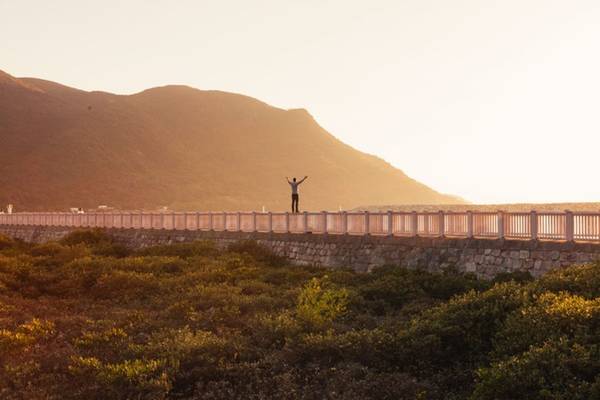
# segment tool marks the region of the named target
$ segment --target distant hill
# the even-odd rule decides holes
[[[260,209],[263,205],[272,210],[288,209],[289,188],[283,177],[310,175],[309,180],[301,186],[301,208],[318,210],[356,207],[362,204],[461,203],[458,198],[441,194],[414,180],[381,159],[358,151],[340,141],[326,131],[304,109],[282,110],[246,96],[218,91],[203,91],[184,86],[164,86],[125,96],[101,92],[89,92],[34,78],[15,78],[0,71],[0,205],[12,203],[20,210],[58,210],[73,206],[92,207],[102,204],[127,209],[170,207],[175,209],[230,210]]]
[[[429,205],[417,204],[419,205],[377,205],[356,207],[353,211],[370,211],[374,212],[391,210],[401,212],[417,211],[418,212],[433,212],[442,210],[452,212],[464,212],[468,211],[489,212],[499,211],[514,212],[528,212],[533,210],[541,212],[564,212],[566,209],[574,212],[600,212],[600,203],[596,202],[585,202],[581,203],[525,203],[503,204],[487,204],[483,205],[473,204],[451,204]]]

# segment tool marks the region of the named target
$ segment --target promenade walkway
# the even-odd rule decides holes
[[[197,230],[260,232],[369,235],[410,236],[508,239],[600,242],[600,213],[578,212],[495,212],[429,212],[425,213],[409,212],[308,212],[296,214],[280,212],[159,212],[125,211],[121,212],[104,212],[77,214],[73,213],[26,213],[0,214],[0,225],[25,225],[138,229]]]

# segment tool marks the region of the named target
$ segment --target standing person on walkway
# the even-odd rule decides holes
[[[303,179],[297,182],[295,176],[291,182],[287,176],[286,179],[290,186],[292,191],[292,213],[298,213],[299,211],[298,207],[299,203],[299,201],[298,186],[308,178],[306,175]]]

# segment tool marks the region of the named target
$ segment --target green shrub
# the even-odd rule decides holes
[[[104,230],[95,228],[97,229],[85,230],[77,230],[69,234],[59,241],[60,244],[68,246],[84,245],[88,247],[94,255],[113,257],[124,257],[130,254],[130,250],[123,245],[116,243]]]
[[[530,282],[534,280],[533,276],[531,275],[529,271],[523,271],[517,270],[519,271],[507,272],[502,272],[496,275],[491,281],[493,284],[496,283],[510,282],[525,283]]]
[[[326,280],[320,280],[313,277],[304,287],[298,296],[297,317],[314,327],[320,328],[329,324],[346,312],[348,303],[348,291],[342,287],[341,289],[330,287]]]
[[[600,261],[592,264],[574,266],[567,268],[557,269],[545,275],[537,281],[535,286],[541,291],[549,291],[556,292],[567,291],[590,299],[600,297]]]
[[[2,250],[9,249],[15,246],[16,243],[15,242],[12,238],[2,235],[0,235],[0,251]]]
[[[533,347],[522,354],[494,363],[491,367],[481,368],[478,372],[478,382],[470,399],[477,400],[508,400],[520,398],[538,400],[560,400],[564,399],[577,400],[597,399],[600,395],[600,354],[598,345],[588,346],[583,346],[563,338],[549,340],[538,346]]]
[[[285,260],[283,257],[277,256],[271,251],[264,246],[260,245],[255,241],[250,240],[241,241],[235,242],[229,245],[228,250],[230,252],[245,254],[249,255],[256,260],[271,266],[280,266],[285,265]]]
[[[156,399],[164,399],[170,388],[170,384],[165,369],[165,362],[161,360],[149,360],[135,359],[113,364],[105,363],[95,357],[74,357],[69,367],[69,371],[78,385],[74,387],[76,398],[108,399],[126,399],[133,398]]]
[[[133,252],[120,248],[100,230],[74,233],[60,242],[34,246],[12,241],[0,254],[0,398],[5,399],[201,399],[426,399],[436,400],[481,399],[592,399],[600,397],[600,272],[598,264],[561,269],[532,282],[527,274],[505,274],[490,283],[449,269],[439,274],[390,266],[366,274],[304,266],[289,266],[256,242],[244,242],[222,251],[207,241],[156,247]]]
[[[167,245],[161,245],[144,248],[136,252],[137,255],[144,256],[168,256],[184,258],[199,257],[216,257],[221,253],[217,248],[214,242],[210,241],[202,240],[189,243],[178,243]]]
[[[496,334],[494,354],[495,358],[502,359],[527,351],[530,347],[539,346],[549,339],[557,340],[562,337],[573,338],[577,336],[579,343],[593,342],[595,337],[600,337],[600,299],[587,300],[582,297],[564,292],[558,294],[546,293],[534,297],[528,304],[508,316],[503,326]]]

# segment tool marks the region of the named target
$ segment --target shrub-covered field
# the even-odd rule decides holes
[[[251,242],[241,243],[223,252],[206,242],[158,247],[132,252],[113,244],[99,232],[77,232],[60,242],[33,246],[0,237],[0,399],[501,399],[600,399],[600,265],[574,266],[533,281],[526,275],[505,275],[490,283],[453,272],[434,274],[390,267],[367,274],[291,266]]]

